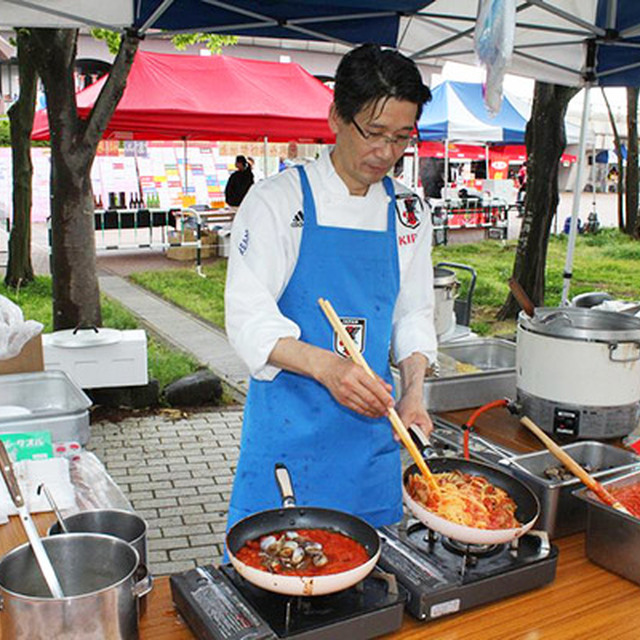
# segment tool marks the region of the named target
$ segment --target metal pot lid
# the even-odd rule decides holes
[[[110,328],[83,328],[77,329],[57,331],[52,334],[51,342],[54,346],[62,348],[84,348],[102,346],[119,343],[122,338],[122,331]]]
[[[457,281],[455,272],[445,268],[439,267],[434,267],[434,287],[445,287],[454,285]]]
[[[520,312],[518,320],[520,328],[540,334],[563,338],[596,341],[640,341],[640,318],[623,313],[585,308],[572,307],[550,308],[535,308],[533,319],[524,312]]]

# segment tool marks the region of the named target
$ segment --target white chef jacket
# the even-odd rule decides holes
[[[295,270],[303,229],[303,199],[298,170],[288,169],[252,186],[245,197],[232,224],[225,298],[226,332],[232,346],[248,367],[252,376],[259,380],[273,380],[280,370],[266,362],[280,337],[300,338],[300,327],[283,315],[276,304]],[[431,260],[432,223],[429,210],[401,183],[394,181],[396,193],[396,227],[400,280],[399,292],[393,316],[392,347],[395,361],[399,362],[415,352],[423,353],[430,362],[435,362],[437,347],[434,318],[433,270]],[[388,198],[382,182],[371,185],[365,196],[353,196],[335,170],[330,157],[330,148],[325,148],[318,159],[305,167],[314,197],[318,225],[378,231],[386,230]],[[417,218],[406,214],[407,207],[414,208],[417,200]]]

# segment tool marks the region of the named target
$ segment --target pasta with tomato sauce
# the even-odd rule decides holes
[[[474,475],[455,470],[453,471],[433,474],[440,491],[438,495],[431,491],[427,482],[421,474],[413,474],[408,477],[407,492],[414,500],[433,513],[447,520],[460,525],[481,529],[506,529],[517,528],[522,525],[515,516],[517,505],[505,490],[495,486],[482,476]]]

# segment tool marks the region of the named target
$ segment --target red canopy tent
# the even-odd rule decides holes
[[[267,138],[272,141],[330,142],[335,138],[327,123],[328,111],[334,95],[331,90],[295,63],[269,62],[220,56],[196,56],[154,53],[138,51],[130,73],[125,91],[104,134],[104,138],[154,140],[198,139],[203,140],[254,140]],[[79,116],[86,118],[106,79],[102,79],[77,94]],[[47,112],[43,110],[36,114],[32,139],[45,139],[49,137]]]

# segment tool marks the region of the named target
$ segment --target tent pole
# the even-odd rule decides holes
[[[444,153],[444,187],[443,200],[446,202],[448,198],[448,184],[449,162],[449,156],[448,137],[444,142],[445,146]]]
[[[572,273],[572,267],[573,257],[577,233],[580,204],[582,177],[583,172],[586,142],[586,135],[590,106],[589,95],[591,86],[588,82],[585,87],[584,99],[581,123],[578,153],[578,163],[573,198],[573,203],[570,228],[566,258],[563,276],[563,286],[561,302],[561,306],[568,306],[568,298]]]
[[[418,179],[419,173],[418,166],[419,168],[419,163],[418,142],[414,140],[413,157],[412,185],[413,191],[417,191],[418,187]]]
[[[187,140],[186,135],[183,139],[183,165],[184,169],[183,192],[183,207],[185,202],[185,198],[187,197],[188,185],[188,179],[187,164],[188,160],[187,145]]]
[[[265,178],[268,177],[268,137],[264,135],[263,158],[263,173]]]
[[[489,146],[487,142],[484,146],[485,148],[485,184],[488,184],[489,178]]]

